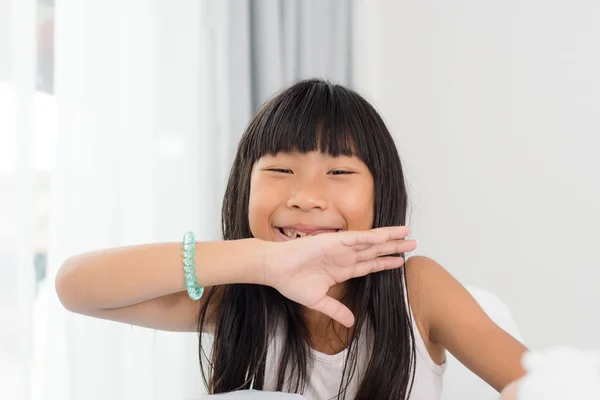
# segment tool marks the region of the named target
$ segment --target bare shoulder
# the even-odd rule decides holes
[[[465,288],[440,265],[430,258],[417,256],[407,259],[405,270],[409,299],[415,318],[426,333],[430,352],[442,348],[448,350],[464,365],[497,390],[501,390],[524,374],[520,360],[527,348],[494,323]]]
[[[435,341],[435,331],[438,317],[441,315],[446,315],[446,306],[453,301],[465,291],[460,283],[453,278],[449,272],[436,261],[426,256],[412,256],[406,262],[405,271],[409,300],[416,320],[423,327],[426,332],[428,337]]]
[[[415,256],[407,259],[405,266],[406,285],[410,306],[421,337],[432,359],[438,364],[442,364],[445,359],[445,348],[431,339],[432,327],[432,320],[435,314],[434,310],[436,306],[431,297],[432,292],[431,288],[439,285],[439,281],[444,281],[440,277],[447,273],[438,263],[428,257],[420,256]]]
[[[439,288],[447,283],[449,276],[448,272],[439,264],[431,258],[423,256],[414,256],[407,259],[405,266],[406,285],[410,304],[416,318],[424,325],[428,328],[428,318],[430,309],[432,305],[430,296],[433,288]]]
[[[431,278],[436,276],[448,274],[442,266],[434,260],[425,256],[412,256],[407,259],[405,267],[407,279],[409,280],[409,285],[411,280],[423,279],[425,277]]]

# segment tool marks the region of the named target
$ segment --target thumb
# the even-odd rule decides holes
[[[313,305],[308,307],[320,312],[326,315],[340,323],[349,329],[354,323],[354,316],[348,307],[344,305],[339,301],[331,297],[326,295]]]

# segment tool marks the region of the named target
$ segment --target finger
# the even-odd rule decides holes
[[[349,328],[354,324],[354,316],[350,310],[344,305],[339,301],[329,296],[325,296],[315,304],[309,308],[311,308],[324,314],[337,321],[343,325]]]
[[[385,270],[393,269],[401,267],[405,261],[403,257],[389,256],[381,257],[359,263],[356,266],[353,270],[353,277],[359,277],[378,272]]]
[[[372,245],[382,243],[386,241],[386,236],[383,234],[374,230],[365,230],[367,231],[362,231],[346,232],[347,236],[342,239],[341,243],[349,247],[352,247],[357,249],[364,246]]]
[[[373,245],[366,249],[357,252],[357,262],[367,261],[378,257],[413,251],[416,249],[416,240],[392,240],[379,244]]]
[[[396,226],[394,227],[385,227],[362,231],[346,232],[347,236],[341,241],[344,245],[355,248],[355,250],[361,250],[371,245],[381,243],[387,240],[402,239],[408,236],[409,228],[405,226]]]
[[[385,227],[373,229],[372,231],[383,235],[387,240],[394,239],[403,239],[408,236],[410,232],[410,228],[406,226],[394,226],[390,227]]]

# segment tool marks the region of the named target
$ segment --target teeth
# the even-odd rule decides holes
[[[287,237],[295,239],[314,235],[314,234],[309,234],[290,228],[279,228],[279,231]],[[334,230],[337,232],[341,231],[343,229],[337,229],[339,230]],[[316,234],[319,234],[318,231]]]
[[[298,238],[302,237],[307,236],[307,234],[302,232],[297,231],[294,229],[283,229],[284,234],[289,237],[292,238]]]

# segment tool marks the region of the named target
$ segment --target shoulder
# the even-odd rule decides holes
[[[422,256],[414,256],[407,259],[405,267],[406,285],[410,304],[416,319],[426,331],[430,339],[437,342],[436,331],[450,319],[452,319],[457,309],[469,310],[476,304],[463,286],[443,267],[439,263],[428,257]]]
[[[433,296],[434,291],[433,288],[443,283],[446,272],[439,264],[430,258],[422,256],[414,256],[406,260],[405,264],[406,288],[410,306],[420,335],[431,358],[436,364],[441,365],[446,358],[444,346],[434,340],[433,337],[437,304]]]
[[[414,256],[407,259],[404,267],[405,269],[406,283],[409,299],[411,303],[417,303],[427,299],[433,289],[440,289],[440,286],[446,286],[451,283],[452,278],[448,272],[438,263],[429,257],[421,256]]]
[[[419,278],[428,277],[435,277],[441,275],[447,274],[444,268],[438,263],[434,260],[428,257],[424,256],[412,256],[407,259],[405,266],[406,273],[407,279],[412,280]]]
[[[452,278],[448,272],[438,263],[429,257],[423,256],[414,256],[407,259],[405,264],[406,288],[411,308],[417,324],[424,331],[422,336],[430,337],[430,333],[432,321],[435,314],[436,301],[439,297],[451,283]],[[438,296],[434,296],[437,291]]]
[[[419,256],[408,258],[405,267],[406,282],[410,305],[417,323],[427,339],[428,349],[446,349],[463,364],[498,391],[523,375],[520,359],[527,348],[493,322],[467,290],[440,265],[430,258]]]
[[[456,281],[447,270],[434,260],[425,256],[414,256],[407,259],[404,267],[407,284],[410,300],[419,300],[430,295],[432,290],[439,293],[441,289],[450,288],[456,284]]]

